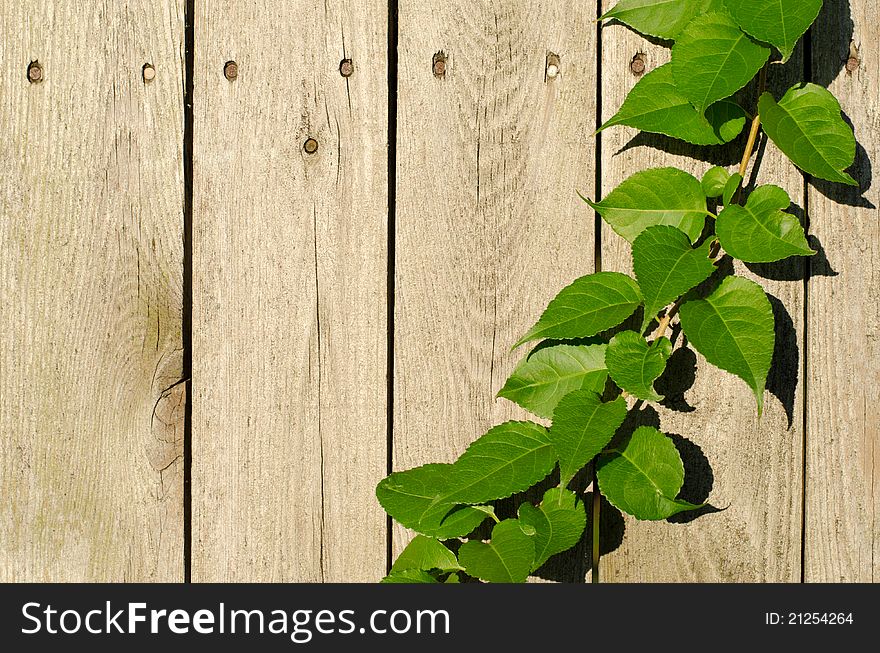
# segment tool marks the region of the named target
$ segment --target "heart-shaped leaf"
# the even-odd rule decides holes
[[[603,15],[601,19],[616,19],[643,34],[665,39],[674,39],[678,34],[693,18],[699,12],[704,0],[619,0],[615,6]]]
[[[532,570],[539,568],[553,555],[567,550],[575,545],[580,539],[586,526],[586,516],[583,504],[578,501],[576,495],[568,490],[556,487],[547,490],[539,507],[535,507],[529,503],[520,504],[518,515],[519,521],[532,527],[535,532],[535,558],[532,564]]]
[[[459,551],[459,559],[467,574],[485,581],[499,583],[524,583],[532,569],[535,552],[534,538],[524,533],[518,520],[508,518],[493,528],[491,541],[487,543],[472,541],[464,542]]]
[[[585,199],[619,235],[631,242],[647,227],[663,224],[673,226],[687,234],[691,241],[695,241],[702,232],[706,216],[711,214],[707,211],[706,200],[699,180],[687,173],[675,168],[667,167],[641,171],[629,177],[600,202],[595,203]]]
[[[645,307],[642,332],[661,309],[709,277],[716,269],[708,256],[711,243],[707,242],[701,247],[694,249],[685,234],[676,228],[667,226],[654,226],[643,231],[633,244],[632,251],[634,272],[643,294]]]
[[[757,43],[742,31],[726,13],[717,12],[698,17],[689,23],[679,36],[672,49],[671,63],[674,81],[680,92],[702,113],[715,102],[728,97],[746,85],[762,67],[769,57],[770,49]]]
[[[541,417],[552,418],[554,409],[563,396],[574,390],[587,389],[602,393],[608,376],[604,361],[605,344],[583,346],[559,345],[543,348],[530,354],[520,362],[498,395],[514,402]]]
[[[642,520],[656,520],[665,519],[680,512],[702,507],[676,498],[681,489],[684,479],[684,466],[673,441],[654,427],[641,426],[615,450],[599,457],[597,475],[600,490],[610,503],[622,511]]]
[[[663,373],[668,359],[672,352],[672,344],[667,338],[661,337],[650,344],[638,333],[631,331],[624,331],[617,334],[610,342],[606,351],[606,364],[609,374],[618,386],[637,398],[647,401],[659,401],[664,398],[654,391],[653,383]]]
[[[852,128],[843,120],[839,103],[830,91],[811,83],[796,85],[788,90],[778,104],[770,93],[764,93],[759,100],[759,112],[764,130],[768,136],[791,161],[805,172],[825,180],[855,186],[859,185],[845,170],[853,164],[856,151],[856,143]]]
[[[680,93],[674,83],[670,64],[665,64],[650,72],[641,79],[630,92],[617,113],[601,127],[599,131],[615,125],[624,125],[648,132],[664,134],[697,145],[717,145],[729,142],[741,133],[746,121],[745,112],[734,101],[722,100],[711,105],[704,114],[696,109],[685,96]]]
[[[796,255],[807,256],[815,254],[807,242],[803,228],[798,218],[782,211],[790,206],[790,198],[783,189],[772,185],[766,185],[757,188],[749,195],[745,206],[729,205],[719,214],[716,224],[716,233],[722,246],[729,255],[746,262],[773,262]]]
[[[638,286],[634,280],[625,274],[613,272],[598,272],[578,279],[564,289],[551,301],[539,320],[526,335],[515,344],[514,348],[530,341],[542,338],[573,339],[592,336],[618,325],[635,311],[642,301]]]
[[[423,535],[417,535],[400,554],[392,566],[390,573],[400,572],[414,569],[428,571],[435,569],[444,572],[456,571],[462,569],[453,552],[437,540]]]
[[[547,476],[555,468],[556,456],[546,428],[533,422],[510,421],[494,427],[470,445],[466,451],[453,465],[448,477],[448,489],[443,498],[446,502],[456,504],[476,504],[502,498],[527,489]]]
[[[469,507],[457,507],[455,503],[442,499],[448,489],[449,474],[453,465],[434,463],[412,469],[393,473],[378,483],[376,491],[378,500],[387,513],[402,525],[431,537],[446,539],[467,535],[486,519],[487,514]]]
[[[559,460],[561,484],[564,488],[578,471],[582,468],[606,446],[625,419],[627,410],[625,401],[621,396],[610,402],[603,402],[597,393],[587,390],[570,392],[560,401],[556,409],[549,435]]]
[[[754,392],[760,416],[763,404],[763,394],[772,359],[775,341],[774,318],[771,305],[761,286],[744,278],[733,276],[725,279],[713,293],[703,300],[691,300],[682,305],[680,312],[682,328],[690,343],[711,363],[742,378]]]
[[[707,198],[717,198],[722,196],[725,186],[730,178],[730,174],[726,169],[719,166],[714,166],[705,173],[701,181],[701,185]]]
[[[725,0],[726,9],[741,29],[757,39],[775,46],[781,52],[784,62],[789,59],[798,41],[816,19],[823,4],[823,0],[774,0],[770,3],[766,0]]]

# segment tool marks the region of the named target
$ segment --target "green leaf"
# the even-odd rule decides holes
[[[398,557],[391,568],[390,573],[400,572],[413,569],[428,571],[436,569],[445,572],[454,571],[462,569],[457,560],[454,553],[437,540],[423,535],[417,535]]]
[[[839,102],[830,92],[818,85],[808,83],[795,86],[788,90],[778,104],[770,93],[763,93],[759,100],[759,112],[764,129],[768,136],[791,161],[805,172],[822,179],[854,186],[859,185],[845,170],[853,164],[856,151],[856,143],[852,128],[842,119]]]
[[[442,498],[448,489],[449,475],[453,465],[434,463],[412,469],[393,473],[378,483],[376,491],[378,500],[387,513],[404,526],[431,537],[446,539],[467,535],[486,519],[486,514],[470,507],[456,508],[456,504]]]
[[[741,29],[757,39],[774,45],[781,52],[784,62],[789,59],[798,41],[816,19],[824,1],[822,0],[760,0],[725,0],[727,10]]]
[[[533,422],[510,421],[494,427],[470,445],[463,455],[454,463],[448,478],[448,490],[444,497],[445,501],[457,504],[475,504],[502,498],[527,489],[547,476],[555,468],[556,456],[546,428]]]
[[[573,390],[588,389],[602,393],[608,376],[604,361],[605,344],[584,346],[557,345],[541,349],[524,358],[517,366],[498,395],[514,402],[541,417],[552,418],[554,409],[562,397]]]
[[[488,582],[505,583],[524,583],[532,568],[535,552],[534,539],[523,532],[518,520],[508,519],[496,525],[493,530],[491,541],[487,543],[472,541],[464,542],[459,551],[459,560],[469,575]]]
[[[417,569],[409,569],[401,571],[392,572],[379,582],[389,584],[421,584],[440,583],[437,579],[425,571]]]
[[[684,468],[679,454],[672,440],[655,428],[642,425],[616,451],[604,454],[599,458],[597,474],[599,487],[610,503],[622,511],[643,520],[661,520],[683,511],[702,507],[676,498],[684,482]]]
[[[702,113],[716,101],[730,96],[749,82],[769,58],[770,50],[752,40],[724,13],[717,12],[696,18],[685,28],[672,48],[671,66],[676,85],[683,95]]]
[[[699,180],[685,172],[671,167],[651,169],[635,173],[622,183],[600,202],[595,203],[585,199],[619,235],[631,242],[647,227],[662,224],[673,226],[685,232],[693,242],[701,235],[707,214],[706,199]]]
[[[697,145],[717,145],[729,142],[741,133],[746,121],[745,111],[734,102],[727,100],[719,101],[708,108],[705,115],[696,109],[685,96],[680,93],[673,82],[671,64],[665,64],[646,74],[630,92],[617,113],[601,127],[599,131],[615,125],[624,125],[648,132],[663,134]]]
[[[682,328],[689,341],[711,364],[739,376],[752,388],[756,398],[759,416],[762,410],[765,382],[771,365],[775,341],[774,318],[770,303],[760,285],[742,277],[727,277],[714,292],[705,299],[686,302],[680,310]]]
[[[609,374],[618,386],[637,398],[647,401],[659,401],[664,398],[654,391],[653,383],[664,371],[668,359],[672,352],[672,344],[667,338],[661,337],[650,344],[638,333],[631,331],[620,332],[610,341],[606,353],[606,364]]]
[[[592,336],[618,325],[635,311],[642,299],[636,282],[627,275],[614,272],[598,272],[578,279],[564,289],[551,301],[539,320],[526,335],[515,344],[514,348],[530,341],[542,338],[573,339]]]
[[[724,188],[722,200],[723,204],[727,206],[731,204],[736,193],[740,187],[743,181],[743,177],[737,172],[730,176]]]
[[[571,549],[580,539],[586,526],[586,516],[583,504],[579,503],[575,494],[568,490],[559,487],[546,490],[539,508],[525,502],[519,507],[518,516],[520,522],[531,526],[535,532],[535,559],[532,564],[532,570],[539,568],[553,555]]]
[[[641,33],[663,39],[673,39],[697,14],[704,0],[620,0],[617,4],[602,16],[600,20],[616,19]]]
[[[446,584],[456,584],[460,583],[460,579],[458,573],[450,573],[444,582]]]
[[[558,404],[549,435],[559,460],[561,481],[560,486],[565,487],[579,470],[597,455],[606,446],[625,419],[627,410],[625,401],[622,396],[610,402],[603,402],[597,393],[587,390],[569,392]]]
[[[783,189],[773,185],[766,185],[757,188],[750,194],[744,207],[737,205],[729,205],[719,214],[716,224],[716,233],[722,246],[729,255],[746,262],[773,262],[796,255],[808,256],[817,253],[808,245],[803,228],[798,218],[782,211],[790,206],[790,198]]]
[[[726,185],[731,175],[726,169],[719,166],[714,166],[705,173],[701,181],[702,188],[707,198],[717,198],[722,196]]]
[[[647,229],[635,240],[632,247],[633,267],[645,301],[644,321],[641,328],[642,332],[661,309],[709,277],[716,269],[708,257],[710,241],[696,249],[692,248],[687,236],[676,228],[667,226],[655,226]]]

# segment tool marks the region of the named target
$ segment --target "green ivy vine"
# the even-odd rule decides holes
[[[594,474],[593,544],[594,564],[598,550],[598,499],[601,493],[614,507],[640,520],[659,520],[702,507],[678,498],[684,482],[684,464],[672,439],[654,427],[620,428],[639,403],[663,400],[654,387],[673,351],[666,333],[676,315],[687,341],[710,363],[741,378],[753,391],[759,416],[774,349],[774,315],[764,288],[750,279],[716,273],[724,256],[752,264],[814,254],[784,188],[761,184],[746,194],[743,182],[760,130],[805,173],[827,181],[858,185],[846,171],[854,162],[856,147],[853,131],[842,118],[840,104],[828,90],[811,83],[798,83],[778,99],[765,90],[769,64],[787,60],[820,11],[823,0],[621,0],[601,18],[614,19],[645,35],[671,42],[671,61],[640,78],[618,111],[599,131],[619,124],[707,147],[733,141],[750,125],[742,163],[734,173],[717,166],[706,171],[701,180],[671,166],[634,173],[600,201],[585,200],[615,232],[631,243],[633,276],[605,271],[578,278],[560,291],[514,348],[540,341],[517,366],[498,394],[551,423],[512,421],[495,426],[477,440],[452,464],[431,464],[391,474],[377,486],[377,498],[391,518],[418,533],[394,563],[384,582],[433,583],[477,579],[489,582],[522,582],[554,555],[577,545],[586,528],[586,509],[569,484],[588,465]],[[732,97],[757,77],[759,101],[753,117]],[[519,502],[513,518],[499,519],[494,502],[510,497]],[[558,469],[559,482],[536,500],[531,487],[548,487],[547,478]],[[488,518],[494,521],[490,538],[473,534]]]

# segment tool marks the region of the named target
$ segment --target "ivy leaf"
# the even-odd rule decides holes
[[[724,206],[728,206],[732,203],[733,198],[743,181],[743,176],[737,172],[730,176],[724,188],[722,200]]]
[[[820,86],[810,83],[796,85],[788,90],[778,104],[770,93],[763,93],[759,100],[759,112],[764,129],[768,136],[791,161],[805,172],[822,179],[854,186],[859,184],[845,171],[855,161],[856,145],[853,129],[842,119],[840,106],[834,95]]]
[[[620,332],[610,341],[606,353],[606,364],[609,374],[618,386],[637,398],[647,401],[660,401],[664,398],[653,390],[653,383],[664,371],[668,359],[672,352],[672,344],[667,338],[661,337],[650,344],[638,333],[631,331]]]
[[[486,514],[469,507],[456,508],[456,504],[442,498],[448,489],[449,473],[454,465],[448,464],[432,463],[408,470],[393,473],[378,483],[376,491],[377,498],[386,512],[402,525],[430,537],[448,539],[467,535],[486,519]]]
[[[716,270],[708,255],[710,241],[696,249],[692,248],[687,236],[677,228],[666,226],[654,226],[643,231],[633,244],[632,251],[634,272],[643,294],[645,305],[644,318],[641,330],[642,332],[661,309],[709,277]]]
[[[415,569],[408,569],[390,573],[379,582],[386,584],[423,584],[440,583],[437,579],[426,571]]]
[[[539,508],[525,502],[519,507],[518,516],[520,522],[531,526],[534,530],[535,558],[532,564],[532,570],[539,568],[553,555],[571,549],[580,539],[586,526],[586,516],[584,508],[572,491],[557,487],[546,490]]]
[[[584,346],[557,345],[541,349],[522,359],[497,396],[506,398],[541,417],[552,418],[555,407],[564,395],[574,390],[585,389],[602,392],[608,376],[604,361],[605,344]]]
[[[746,85],[762,67],[769,57],[770,49],[755,42],[738,27],[726,13],[717,12],[697,17],[685,28],[672,48],[671,66],[676,85],[683,95],[702,113],[715,102],[728,97]]]
[[[391,567],[390,573],[401,572],[409,570],[419,570],[428,571],[436,569],[445,572],[456,571],[462,569],[457,560],[454,553],[437,540],[423,535],[417,535],[407,546]]]
[[[661,520],[683,511],[702,507],[676,498],[684,482],[684,468],[679,454],[672,440],[655,428],[642,425],[617,449],[599,457],[597,474],[599,487],[610,503],[622,511],[642,520]]]
[[[717,198],[722,196],[726,185],[731,175],[725,168],[718,166],[714,166],[705,173],[701,181],[702,188],[707,198]]]
[[[783,189],[773,185],[766,185],[757,188],[750,194],[744,207],[737,205],[729,205],[719,214],[716,224],[716,233],[722,246],[728,254],[743,261],[753,263],[778,261],[795,255],[809,256],[817,253],[808,245],[803,228],[798,218],[782,211],[790,206],[790,198]]]
[[[762,410],[765,382],[771,365],[775,339],[774,319],[770,303],[760,285],[744,278],[732,276],[725,279],[714,292],[705,299],[686,302],[680,310],[682,328],[690,343],[712,364],[742,378],[753,390],[757,403],[759,416]]]
[[[641,33],[663,39],[673,39],[694,18],[704,0],[620,0],[617,4],[602,16],[600,20],[616,19]]]
[[[490,543],[474,541],[464,542],[459,551],[459,558],[467,574],[485,581],[499,583],[524,583],[532,569],[535,552],[535,545],[532,537],[524,533],[518,520],[508,519],[494,526]]]
[[[448,478],[448,489],[443,500],[456,504],[475,504],[502,498],[527,489],[547,476],[555,468],[556,456],[546,428],[536,423],[523,421],[510,421],[494,427],[470,445],[464,453],[453,465]]]
[[[765,0],[724,0],[727,10],[741,29],[757,39],[775,46],[782,54],[783,62],[788,61],[798,41],[815,20],[823,4],[823,0],[776,0],[772,2]]]
[[[631,242],[647,227],[662,224],[673,226],[686,233],[693,243],[701,235],[707,214],[706,199],[699,180],[686,172],[670,167],[645,170],[634,174],[624,181],[599,203],[585,199],[590,206],[600,214],[616,233]]]
[[[629,93],[617,113],[602,126],[598,132],[615,125],[624,125],[648,132],[664,134],[697,145],[717,145],[729,142],[741,133],[746,121],[745,113],[739,105],[729,100],[719,101],[709,107],[705,115],[694,107],[686,97],[679,92],[673,80],[671,64],[665,64],[646,74]]]
[[[627,408],[625,400],[621,397],[609,402],[603,402],[597,393],[587,390],[569,392],[558,404],[549,435],[559,460],[561,487],[565,487],[579,470],[597,455],[609,442],[626,417]]]
[[[564,289],[551,301],[539,320],[526,335],[515,344],[514,348],[533,340],[544,338],[573,339],[592,336],[618,325],[635,311],[642,301],[639,289],[635,281],[625,274],[613,272],[598,272],[578,279]]]

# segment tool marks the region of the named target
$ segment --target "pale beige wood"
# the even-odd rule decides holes
[[[792,420],[790,424],[785,408],[773,394],[766,392],[763,418],[758,419],[753,394],[743,381],[710,365],[701,357],[696,358],[696,380],[683,397],[694,412],[680,412],[652,404],[648,411],[658,408],[660,430],[685,437],[702,450],[703,464],[708,460],[714,479],[708,501],[725,511],[701,516],[687,523],[639,522],[626,516],[622,545],[601,558],[601,579],[611,582],[729,582],[796,581],[800,579],[802,477],[802,398],[803,264],[796,262],[774,268],[796,279],[782,282],[760,278],[742,266],[736,272],[756,280],[783,304],[792,322],[777,330],[778,353],[768,386],[784,388]],[[630,144],[637,131],[616,126],[602,133],[602,185],[604,195],[637,170],[670,165],[680,167],[700,177],[712,164],[692,159],[701,151],[652,136],[640,136]],[[607,121],[617,110],[638,78],[631,71],[632,58],[641,52],[646,59],[646,73],[669,60],[669,50],[650,43],[619,24],[603,28],[603,116]],[[803,178],[770,143],[763,152],[757,183],[774,183],[786,189],[795,204],[803,206]],[[602,234],[602,269],[631,272],[631,246],[604,224]],[[785,72],[774,66],[770,72],[770,86],[777,94],[800,76],[802,65],[797,54]],[[701,155],[724,162],[731,171],[736,170],[745,144],[744,139],[735,146]],[[685,454],[686,460],[701,461],[700,455]],[[694,358],[682,358],[693,368]],[[708,481],[694,478],[699,487]],[[681,334],[675,344],[681,348]]]
[[[594,269],[593,215],[575,192],[591,193],[594,184],[595,74],[595,6],[559,1],[501,3],[469,0],[430,2],[400,1],[399,88],[397,171],[395,369],[393,465],[398,471],[429,462],[452,460],[491,425],[527,415],[510,402],[493,398],[525,350],[509,350],[563,285]],[[441,50],[448,59],[444,77],[436,77],[432,68],[433,58]],[[549,52],[560,57],[557,77],[545,78]],[[398,527],[395,531],[395,551],[399,551],[410,535]]]
[[[880,579],[880,486],[877,465],[880,449],[880,246],[878,171],[880,156],[878,121],[880,114],[880,57],[876,48],[880,37],[880,13],[874,0],[827,1],[815,31],[828,36],[813,46],[813,70],[816,81],[828,85],[852,123],[860,146],[853,175],[861,184],[857,191],[817,181],[809,186],[809,207],[811,230],[824,246],[828,261],[836,276],[826,276],[823,269],[814,269],[808,288],[808,417],[807,422],[805,580],[819,582],[873,582]],[[856,58],[849,72],[844,67],[850,55]]]
[[[181,317],[183,272],[183,0],[94,3],[59,0],[36,2],[4,2],[0,8],[0,285],[0,581],[178,581],[183,579],[183,406]],[[30,84],[25,72],[33,59],[43,66],[43,81]],[[150,61],[156,77],[146,85],[141,70]]]
[[[385,573],[387,523],[373,491],[386,469],[387,13],[386,2],[243,2],[195,3],[194,146],[192,575],[196,581],[375,581]],[[338,71],[343,57],[353,59],[355,73],[347,80]],[[223,76],[227,60],[238,62],[238,78],[231,82]],[[306,138],[315,138],[319,148],[312,155],[303,151]]]

